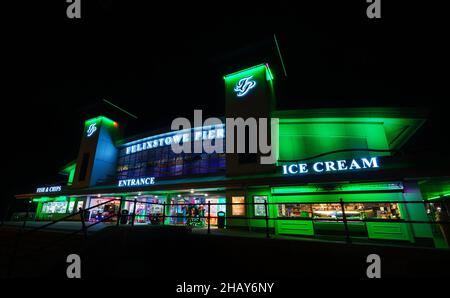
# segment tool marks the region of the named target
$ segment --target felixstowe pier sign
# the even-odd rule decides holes
[[[377,157],[373,157],[369,158],[365,158],[348,160],[324,161],[321,161],[313,163],[297,163],[287,164],[282,166],[282,175],[299,175],[311,173],[327,173],[349,171],[357,171],[374,168],[379,168],[379,165]]]
[[[194,141],[198,141],[220,139],[225,139],[225,132],[224,125],[220,124],[215,127],[205,127],[190,129],[181,130],[167,133],[155,136],[149,137],[136,141],[129,143],[125,150],[126,155],[142,151],[156,148],[164,146],[169,146],[173,144],[180,144],[189,142]]]

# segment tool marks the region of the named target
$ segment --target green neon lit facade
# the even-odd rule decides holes
[[[387,152],[353,151],[334,153],[313,159],[320,161],[376,156],[389,156],[406,141],[405,128],[416,129],[420,122],[415,120],[389,117],[309,117],[292,116],[280,118],[278,136],[279,166],[285,160],[300,160],[329,151],[355,148],[383,150]],[[279,217],[281,206],[292,204],[338,204],[340,199],[349,204],[375,204],[422,199],[419,192],[412,192],[406,196],[403,183],[395,181],[365,182],[337,181],[332,188],[329,183],[312,183],[281,186],[273,185],[269,187],[257,186],[248,189],[245,196],[247,202],[251,202],[256,198],[266,198],[268,203],[275,203],[268,206],[269,217]],[[368,238],[391,240],[398,240],[414,242],[414,235],[432,238],[431,227],[422,225],[410,225],[400,222],[381,222],[373,223],[349,222],[351,233],[368,233]],[[342,232],[342,222],[329,221],[277,219],[279,220],[269,220],[269,226],[275,233],[314,236],[322,230]],[[247,215],[256,217],[251,219],[227,218],[227,225],[238,227],[247,226],[257,230],[265,228],[266,222],[264,217],[258,218],[253,205],[247,205],[245,211]],[[267,65],[260,65],[225,77],[226,82],[232,84],[243,76],[250,75],[261,76],[268,82],[272,81]],[[86,198],[65,196],[51,197],[46,196],[33,199],[39,206],[38,217],[44,219],[46,215],[41,213],[43,204],[50,202],[68,202],[73,208],[78,201]],[[423,206],[419,204],[411,206],[399,203],[397,207],[402,217],[408,216],[412,219],[421,220],[426,213]],[[156,195],[167,203],[181,192],[179,190],[160,190],[141,192],[139,196]],[[121,192],[103,194],[101,198],[113,197],[134,200],[136,193]],[[116,127],[116,123],[102,117],[87,120],[85,126],[105,120],[107,124]],[[68,184],[72,182],[76,164],[66,167],[65,172],[69,174]],[[243,180],[255,178],[256,175],[229,177],[230,180]],[[258,178],[279,177],[279,173],[258,174]],[[435,200],[450,196],[450,192],[444,192],[428,200]],[[196,184],[196,179],[185,179],[182,181]],[[229,197],[222,196],[220,202],[229,202]],[[227,215],[232,213],[231,206],[227,206]],[[389,233],[390,229],[396,229],[396,234]],[[124,202],[120,208],[125,208],[128,204]],[[171,210],[167,209],[166,216],[170,215]],[[170,224],[170,220],[166,218],[166,224]]]
[[[274,78],[272,73],[268,64],[260,64],[255,66],[242,70],[226,75],[222,78],[228,82],[235,82],[239,79],[243,77],[254,75],[258,75],[260,73],[264,73],[266,81],[272,81]]]
[[[268,225],[273,233],[314,237],[323,232],[343,233],[344,226],[339,217],[341,198],[347,205],[350,216],[371,216],[376,219],[372,222],[349,222],[350,232],[373,239],[396,240],[414,242],[418,238],[436,242],[436,235],[430,224],[407,224],[403,220],[428,220],[425,204],[406,205],[408,201],[435,201],[450,198],[450,188],[440,181],[439,186],[421,190],[416,181],[409,182],[409,177],[399,175],[387,178],[381,178],[387,170],[402,168],[397,164],[383,164],[379,171],[359,172],[357,179],[346,174],[345,178],[336,174],[327,177],[317,174],[313,179],[302,175],[285,177],[281,174],[280,167],[290,161],[304,161],[310,163],[318,161],[346,160],[371,157],[392,158],[424,122],[423,118],[398,109],[369,108],[365,109],[334,109],[278,111],[272,106],[257,111],[262,114],[269,109],[271,117],[279,119],[276,136],[272,143],[278,162],[260,172],[254,171],[238,174],[217,176],[164,179],[158,184],[134,189],[116,189],[116,183],[71,187],[78,166],[73,162],[62,171],[68,175],[68,192],[33,197],[33,202],[38,204],[37,217],[42,220],[48,220],[42,209],[45,203],[68,202],[66,213],[73,212],[81,201],[85,209],[92,200],[112,198],[131,200],[154,196],[168,204],[179,196],[196,197],[188,191],[193,188],[199,197],[201,192],[212,192],[219,202],[226,203],[227,227],[252,230],[265,229],[266,219],[253,203],[264,198],[268,203],[268,215],[277,220],[269,220]],[[224,76],[227,103],[237,108],[231,112],[239,111],[240,103],[247,104],[246,113],[255,105],[271,104],[274,97],[274,76],[268,64],[260,64]],[[234,89],[239,81],[249,76],[257,82],[254,88],[243,97],[238,98]],[[85,131],[93,124],[117,130],[118,124],[104,115],[84,121]],[[245,215],[251,217],[233,216],[233,207],[229,205],[234,197],[245,197]],[[131,202],[123,202],[120,208],[129,208]],[[171,215],[171,209],[165,209],[165,216]],[[115,150],[121,140],[111,145]],[[95,142],[94,138],[82,141]],[[383,221],[393,217],[393,222]],[[238,164],[231,166],[242,167],[246,165]],[[166,218],[166,224],[170,224],[170,219]]]
[[[340,183],[334,188],[330,188],[325,186],[317,185],[296,186],[276,187],[272,188],[272,194],[284,194],[309,193],[344,192],[360,192],[364,191],[371,192],[369,191],[398,190],[404,189],[401,183],[350,183],[346,184],[344,183]]]
[[[62,201],[66,201],[67,199],[67,197],[65,196],[60,196],[56,197],[43,197],[35,198],[31,201],[40,203],[45,202]]]
[[[117,127],[118,125],[118,123],[104,116],[97,116],[99,117],[92,118],[88,120],[85,121],[85,129],[89,127],[92,124],[97,123],[98,125],[103,124],[112,127]]]
[[[427,198],[428,200],[432,200],[445,199],[449,197],[450,197],[450,193],[446,193],[438,196],[435,196]]]
[[[232,73],[223,77],[225,81],[226,92],[229,96],[234,98],[238,100],[245,100],[249,96],[256,96],[260,98],[266,96],[267,96],[266,92],[270,92],[273,97],[274,93],[273,88],[273,83],[274,77],[270,68],[268,64],[261,64],[242,70]],[[251,78],[250,80],[257,84],[244,96],[240,97],[237,94],[235,89],[240,81],[240,80],[247,78]]]
[[[344,152],[331,154],[323,160],[339,159],[378,156],[387,156],[391,155],[390,150],[395,150],[401,142],[404,142],[402,134],[403,128],[411,125],[409,121],[405,121],[401,119],[379,118],[350,118],[343,117],[339,118],[300,118],[280,119],[279,124],[279,160],[300,160],[336,150],[345,150],[355,148],[369,150],[365,151]],[[368,151],[371,149],[379,151]]]

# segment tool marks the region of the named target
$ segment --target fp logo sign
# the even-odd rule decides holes
[[[237,94],[238,97],[242,97],[244,96],[252,89],[256,86],[256,82],[253,80],[251,80],[253,76],[250,76],[243,78],[237,82],[236,86],[235,86],[234,90]]]
[[[97,128],[96,123],[94,123],[92,124],[88,127],[86,134],[87,134],[87,137],[90,137],[96,132]]]

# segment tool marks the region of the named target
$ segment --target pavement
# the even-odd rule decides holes
[[[76,221],[61,221],[44,228],[42,230],[49,231],[55,231],[65,233],[74,232],[78,230],[81,232],[82,226],[80,222]],[[95,225],[91,225],[94,224],[90,222],[86,222],[86,226],[88,227],[87,232],[91,234],[99,231],[109,226],[114,226],[116,223],[103,223],[101,222]],[[49,221],[27,221],[24,227],[25,230],[37,229],[42,227],[47,224],[52,223]],[[4,223],[5,228],[6,227],[20,228],[23,227],[23,222],[13,221],[8,221]]]
[[[0,257],[0,276],[50,278],[65,278],[67,266],[66,257],[70,254],[79,254],[82,260],[84,277],[93,279],[110,277],[117,278],[144,277],[170,280],[185,279],[249,278],[288,278],[347,277],[366,278],[367,258],[369,254],[380,254],[383,264],[383,277],[450,277],[450,255],[449,250],[374,244],[354,241],[351,245],[341,240],[272,235],[267,239],[265,233],[259,233],[242,230],[223,230],[213,227],[209,235],[206,228],[191,228],[183,226],[122,225],[117,228],[114,223],[100,224],[92,227],[91,233],[86,239],[82,234],[68,235],[81,227],[79,222],[61,222],[53,226],[51,230],[24,233],[15,254],[13,247],[18,234],[18,223],[3,226],[0,230],[2,242]],[[46,222],[31,222],[26,224],[26,230],[44,226]]]
[[[288,240],[293,240],[311,242],[327,242],[339,244],[347,244],[343,236],[323,235],[316,235],[312,237],[296,235],[292,236],[286,235],[280,235],[270,234],[269,239]],[[361,245],[399,247],[413,247],[432,248],[428,246],[423,246],[405,241],[394,241],[372,240],[365,237],[351,236],[351,243],[355,245]],[[260,231],[258,232],[240,229],[218,229],[217,226],[211,226],[210,233],[217,236],[252,238],[267,238],[265,232]],[[72,233],[79,230],[81,235],[81,223],[76,221],[61,221],[42,229],[51,232]],[[108,227],[116,226],[116,222],[100,222],[95,224],[92,222],[86,222],[87,232],[89,236],[100,231]],[[26,230],[37,229],[45,225],[50,223],[50,221],[28,221],[24,228]],[[207,227],[196,227],[189,230],[194,234],[205,235],[208,233]],[[8,227],[12,227],[19,228],[23,226],[23,222],[7,221],[4,225]],[[135,223],[135,227],[152,227],[152,225]],[[132,225],[125,225],[125,227],[130,226]],[[182,226],[180,225],[172,225],[174,226]]]

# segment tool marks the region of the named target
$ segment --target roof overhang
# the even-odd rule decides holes
[[[340,123],[379,124],[383,125],[390,150],[397,150],[403,146],[425,122],[428,113],[422,109],[409,108],[337,108],[335,109],[310,109],[298,110],[276,111],[272,113],[272,118],[279,118],[281,123]]]

